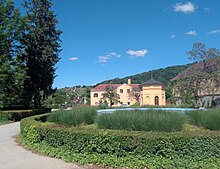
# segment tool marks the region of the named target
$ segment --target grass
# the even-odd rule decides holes
[[[186,114],[188,118],[190,124],[196,125],[196,126],[211,130],[220,130],[220,109],[215,108],[217,109],[212,109],[204,111],[205,110],[191,111],[187,112]]]
[[[12,122],[4,119],[0,119],[0,125],[2,125],[7,124]]]
[[[134,111],[117,111],[111,114],[103,114],[99,116],[98,117],[96,121],[98,125],[99,128],[104,129],[128,130],[141,131],[165,131],[169,132],[174,131],[181,131],[185,122],[185,118],[183,115],[179,114],[176,112],[171,112],[159,110],[150,110],[144,111],[136,110]]]
[[[97,115],[96,110],[98,108],[94,107],[77,107],[73,109],[68,111],[63,110],[56,112],[52,114],[48,117],[47,121],[52,122],[59,124],[71,126],[76,126],[82,124],[90,124],[94,123],[95,119]]]

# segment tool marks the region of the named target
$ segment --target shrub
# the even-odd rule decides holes
[[[2,119],[2,121],[19,121],[24,118],[27,117],[35,115],[43,114],[46,113],[51,112],[51,109],[49,108],[44,108],[40,109],[26,110],[14,110],[0,111],[0,119]]]
[[[143,131],[179,131],[182,129],[185,119],[183,115],[179,114],[176,112],[171,112],[159,110],[149,110],[145,111],[135,110],[133,111],[117,111],[111,114],[103,114],[99,116],[98,115],[97,121],[98,127],[104,129],[128,130]]]
[[[220,130],[220,109],[209,109],[211,110],[206,110],[190,111],[186,113],[189,119],[189,123],[196,125],[199,127],[203,127],[207,129],[214,130]]]
[[[21,138],[27,143],[42,151],[48,155],[65,159],[68,161],[73,161],[85,163],[95,163],[99,165],[123,166],[127,166],[133,168],[142,168],[146,167],[155,168],[199,168],[207,168],[211,168],[218,168],[220,164],[220,149],[219,145],[220,139],[220,133],[218,132],[205,131],[195,132],[177,132],[169,133],[165,132],[161,133],[155,132],[147,132],[108,130],[91,129],[80,127],[74,127],[70,128],[60,127],[51,123],[43,123],[35,119],[42,119],[41,116],[27,118],[22,120],[20,125],[21,129]]]
[[[63,110],[61,111],[56,112],[52,114],[48,117],[48,121],[51,122],[53,122],[59,124],[72,126],[76,126],[80,124],[90,124],[94,123],[97,114],[96,111],[96,107],[77,107],[73,109],[68,111]]]

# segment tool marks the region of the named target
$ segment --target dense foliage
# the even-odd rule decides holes
[[[95,122],[95,119],[97,115],[95,107],[87,107],[79,108],[81,107],[77,107],[71,110],[67,111],[64,111],[66,110],[56,112],[52,114],[48,117],[48,121],[51,122],[53,122],[59,124],[72,126],[76,126],[82,124],[91,124]]]
[[[201,127],[212,130],[220,130],[220,109],[210,109],[212,110],[202,111],[191,111],[186,113],[189,118],[189,121],[190,123],[199,127]]]
[[[20,14],[20,11],[14,7],[13,1],[5,0],[1,0],[0,3],[0,108],[9,107],[19,107],[23,102],[22,98],[23,94],[23,90],[24,80],[26,75],[24,62],[21,59],[21,53],[24,47],[21,42],[21,38],[24,31],[24,21]]]
[[[117,111],[111,114],[105,114],[99,115],[96,122],[97,122],[99,128],[106,129],[126,130],[139,131],[168,131],[166,132],[175,131],[181,131],[185,122],[185,118],[184,115],[182,115],[176,112],[171,112],[159,110],[148,110],[146,111],[135,110],[131,111]]]
[[[198,61],[198,63],[192,66],[188,69],[182,72],[177,78],[173,80],[174,92],[175,97],[179,97],[183,104],[190,104],[198,107],[202,106],[211,107],[216,106],[212,103],[214,103],[214,96],[219,93],[220,83],[220,52],[219,50],[215,48],[211,48],[207,49],[205,45],[201,43],[195,43],[193,46],[192,50],[186,53],[190,55],[189,59],[196,61]],[[207,104],[207,102],[205,106],[202,102],[201,104],[201,99],[203,95],[208,95],[212,96],[211,103],[212,104]]]
[[[103,166],[109,166],[118,167],[116,166],[135,168],[142,168],[146,167],[151,168],[220,168],[220,149],[219,145],[220,139],[220,133],[218,132],[202,131],[204,130],[193,132],[173,132],[172,134],[164,132],[163,133],[151,132],[137,132],[113,130],[101,130],[81,127],[71,128],[59,127],[52,123],[43,123],[39,121],[40,116],[23,119],[21,122],[21,139],[23,143],[40,152],[53,157],[58,157],[71,162],[78,162],[83,164],[94,163]]]
[[[42,109],[26,110],[18,110],[4,111],[0,111],[0,121],[19,121],[24,118],[31,116],[47,113],[48,113],[52,110],[48,108],[42,108]]]
[[[41,106],[41,100],[45,100],[53,92],[52,87],[53,81],[55,77],[55,65],[59,60],[58,55],[60,51],[60,37],[61,31],[56,29],[57,21],[54,12],[50,10],[52,4],[50,0],[25,0],[24,5],[27,11],[27,17],[26,15],[27,25],[27,30],[21,42],[25,45],[25,52],[23,55],[23,59],[25,60],[27,68],[27,75],[28,77],[25,82],[25,92],[26,96],[25,100],[28,107],[30,105],[36,108]]]
[[[0,108],[5,109],[38,108],[42,106],[42,102],[53,92],[52,87],[53,81],[55,77],[55,65],[59,60],[58,55],[60,51],[60,40],[59,38],[61,31],[57,30],[56,26],[57,22],[55,14],[50,9],[52,5],[50,0],[24,0],[24,6],[27,10],[25,16],[21,16],[19,9],[16,9],[12,0],[0,0],[0,40],[1,38],[0,47]]]

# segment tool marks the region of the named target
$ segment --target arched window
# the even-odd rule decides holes
[[[94,93],[93,97],[98,97],[98,93]]]
[[[155,100],[155,105],[159,105],[159,97],[157,96],[155,96],[154,102]]]

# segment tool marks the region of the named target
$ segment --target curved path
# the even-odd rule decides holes
[[[18,145],[15,141],[15,137],[13,137],[19,134],[20,127],[19,129],[20,122],[16,122],[18,123],[13,123],[5,125],[1,125],[0,128],[0,169],[83,169],[83,167],[80,167],[76,165],[70,163],[66,163],[63,161],[59,159],[51,158],[43,156],[38,155],[26,150]]]

